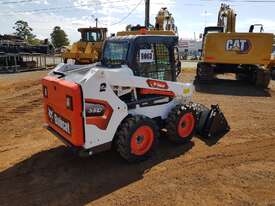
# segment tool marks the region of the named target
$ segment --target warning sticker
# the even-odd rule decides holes
[[[140,52],[140,63],[149,63],[154,62],[154,54],[153,50],[149,49],[141,49]]]

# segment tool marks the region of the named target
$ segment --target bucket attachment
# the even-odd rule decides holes
[[[197,106],[196,104],[197,118],[197,123],[198,121],[197,128],[197,133],[201,136],[205,138],[213,138],[220,137],[227,133],[230,129],[230,128],[226,119],[223,113],[220,109],[218,105],[211,105],[211,109],[209,109],[203,105],[199,104]]]

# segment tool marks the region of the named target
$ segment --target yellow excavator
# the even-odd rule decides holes
[[[176,27],[174,19],[171,13],[168,11],[166,7],[162,7],[155,18],[155,25],[154,29],[156,30],[167,31],[171,31],[177,34],[177,27]]]
[[[117,36],[136,35],[142,34],[153,35],[177,35],[178,32],[175,23],[174,19],[172,15],[167,9],[166,7],[162,7],[155,18],[155,25],[151,25],[149,22],[149,13],[145,14],[145,26],[141,26],[139,25],[135,26],[129,25],[127,26],[125,31],[123,31],[117,32]]]
[[[249,31],[249,32],[240,33],[235,31],[236,19],[236,14],[230,6],[222,3],[218,16],[217,26],[209,27],[205,27],[202,42],[202,53],[201,60],[197,65],[197,73],[196,78],[199,83],[211,83],[217,74],[230,73],[235,73],[238,80],[248,81],[260,87],[267,88],[271,78],[271,72],[270,68],[273,38],[273,33],[263,33],[263,26],[260,24],[251,25]],[[260,27],[260,32],[255,32],[256,27]]]
[[[96,62],[100,60],[101,56],[103,43],[106,38],[107,30],[107,28],[91,27],[87,27],[89,28],[79,28],[78,30],[81,34],[81,40],[73,44],[71,48],[62,54],[62,58],[64,59],[64,63],[68,63],[68,60],[73,60],[75,64],[88,64]]]

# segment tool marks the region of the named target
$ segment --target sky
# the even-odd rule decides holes
[[[10,34],[14,32],[13,26],[16,21],[20,19],[28,22],[29,26],[33,28],[33,32],[38,38],[42,39],[49,38],[54,26],[60,26],[67,34],[70,41],[73,42],[80,40],[80,35],[76,28],[83,27],[95,26],[95,18],[99,18],[99,26],[108,28],[109,34],[124,30],[128,24],[136,25],[137,24],[144,25],[144,16],[145,4],[144,0],[50,0],[0,0],[0,34]],[[190,39],[198,38],[200,33],[202,33],[205,26],[215,26],[217,23],[217,16],[221,2],[230,4],[237,14],[236,30],[240,32],[247,32],[251,24],[260,23],[264,25],[265,32],[270,32],[275,33],[275,0],[229,0],[225,1],[217,0],[150,0],[150,23],[154,24],[156,15],[161,7],[167,7],[169,11],[173,14],[179,33],[179,38]]]

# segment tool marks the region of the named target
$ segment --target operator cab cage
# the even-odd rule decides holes
[[[79,28],[78,31],[79,32],[81,33],[81,41],[96,42],[104,41],[104,39],[106,39],[107,28],[90,27],[88,28]]]
[[[149,35],[131,35],[129,36],[120,36],[112,37],[105,41],[103,49],[103,53],[101,62],[102,66],[110,68],[115,67],[119,67],[122,65],[127,65],[133,72],[135,76],[139,76],[162,80],[175,81],[177,77],[180,72],[181,67],[179,59],[177,44],[178,44],[178,37],[173,35],[163,35],[159,36]]]

